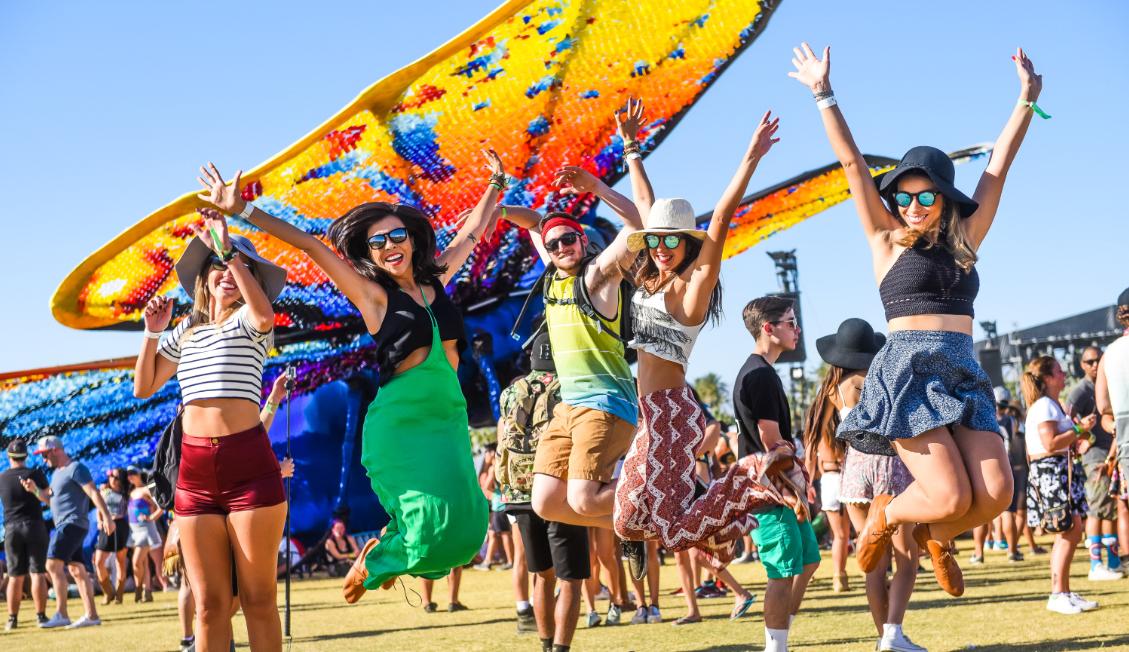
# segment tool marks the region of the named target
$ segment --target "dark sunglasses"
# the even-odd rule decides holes
[[[580,239],[580,234],[573,232],[569,232],[557,238],[545,242],[544,246],[547,252],[555,252],[560,244],[567,247],[569,247],[575,244]]]
[[[1086,360],[1082,360],[1081,363],[1082,364],[1088,365],[1093,364],[1097,364],[1100,360],[1100,358],[1093,358],[1095,359]]]
[[[651,249],[657,249],[661,241],[669,249],[673,249],[678,246],[682,239],[682,234],[670,234],[663,236],[647,234],[645,240],[647,247]]]
[[[932,206],[935,202],[940,193],[933,191],[923,191],[918,193],[897,192],[894,196],[895,202],[901,207],[907,207],[911,204],[913,199],[916,198],[921,206],[926,207]]]
[[[795,330],[797,326],[797,322],[796,317],[788,320],[781,320],[770,322],[775,325],[778,324],[785,324],[789,325],[791,329]]]
[[[221,271],[225,271],[228,269],[228,265],[222,262],[217,255],[213,254],[208,257],[208,263],[210,270]],[[249,269],[254,270],[256,264],[252,261],[248,261],[244,258],[244,262],[248,264]],[[238,259],[238,253],[236,258]]]
[[[380,250],[385,248],[389,240],[393,243],[397,244],[402,243],[407,239],[408,235],[405,228],[397,228],[385,234],[375,234],[367,240],[370,250]]]

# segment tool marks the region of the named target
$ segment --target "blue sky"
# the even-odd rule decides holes
[[[140,334],[72,331],[53,321],[48,299],[70,268],[129,225],[195,186],[196,165],[211,159],[223,170],[252,167],[292,143],[353,99],[364,87],[425,54],[488,13],[496,0],[418,1],[407,3],[326,1],[318,3],[10,3],[0,4],[0,182],[4,297],[8,307],[0,323],[0,372],[136,354]],[[1018,44],[1026,49],[1046,82],[1040,104],[1054,119],[1035,122],[1011,172],[995,226],[982,247],[977,318],[998,320],[1001,332],[1109,305],[1129,282],[1125,252],[1129,231],[1123,199],[1128,91],[1123,50],[1129,3],[868,2],[863,13],[858,4],[784,0],[763,34],[720,79],[646,163],[658,196],[687,198],[699,213],[710,209],[731,177],[761,114],[768,108],[781,118],[780,142],[761,165],[750,186],[754,191],[834,160],[809,91],[788,77],[792,46],[805,39],[815,47],[832,46],[832,85],[862,151],[897,158],[913,145],[928,144],[947,150],[997,138],[1017,97],[1019,85],[1010,56]],[[724,265],[726,323],[702,334],[691,362],[691,378],[713,370],[731,383],[753,343],[740,320],[746,301],[777,288],[767,251],[797,249],[808,350],[814,355],[814,339],[858,316],[885,330],[869,252],[850,201],[764,242]],[[971,195],[985,161],[958,166],[957,184]]]

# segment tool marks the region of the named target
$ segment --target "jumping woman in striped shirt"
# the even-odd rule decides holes
[[[238,572],[241,601],[251,646],[257,650],[281,650],[281,628],[276,602],[277,553],[286,515],[285,496],[279,467],[259,415],[264,357],[272,345],[274,314],[271,304],[285,286],[286,270],[259,257],[251,241],[228,233],[225,217],[211,210],[175,267],[180,283],[194,302],[191,314],[157,345],[170,320],[173,302],[164,296],[152,299],[144,312],[146,337],[136,363],[134,393],[139,399],[154,395],[175,373],[182,390],[184,432],[175,507],[188,578],[195,591],[200,651],[228,650],[231,641],[232,563]]]

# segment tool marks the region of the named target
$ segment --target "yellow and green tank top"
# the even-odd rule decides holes
[[[620,334],[623,311],[621,296],[613,320],[599,319],[599,323],[583,314],[576,304],[556,304],[546,300],[545,315],[556,369],[561,385],[561,402],[571,406],[591,408],[618,416],[631,423],[638,423],[638,408],[636,390],[630,367],[624,357],[624,345],[608,332]],[[577,276],[554,277],[548,289],[548,298],[560,300],[571,300]]]

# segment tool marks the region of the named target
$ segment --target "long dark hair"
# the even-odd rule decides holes
[[[657,292],[660,288],[659,284],[660,272],[653,259],[649,247],[646,256],[642,258],[634,275],[634,284],[650,294]],[[682,241],[685,246],[685,256],[683,260],[674,270],[674,276],[678,276],[691,266],[697,259],[703,246],[699,239],[682,234]],[[720,322],[722,315],[722,285],[720,275],[711,293],[705,320],[716,326]]]
[[[845,370],[839,366],[829,365],[828,371],[807,413],[803,433],[803,440],[805,448],[805,457],[812,462],[816,460],[820,441],[824,442],[838,455],[845,452],[845,445],[834,437],[840,421],[839,414],[830,400],[831,395],[842,381]]]
[[[117,480],[119,483],[119,487],[117,491],[122,497],[125,503],[129,502],[132,485],[129,481],[127,471],[123,468],[120,467],[113,469],[112,474]],[[114,491],[112,487],[110,487],[110,492]]]
[[[440,278],[447,270],[446,266],[437,264],[438,247],[435,232],[429,219],[417,209],[410,206],[385,202],[371,202],[358,205],[333,222],[326,233],[335,248],[354,269],[358,274],[389,289],[396,289],[398,285],[393,277],[373,261],[367,239],[367,232],[371,225],[388,216],[398,217],[403,223],[412,246],[411,266],[414,280],[419,283]]]

